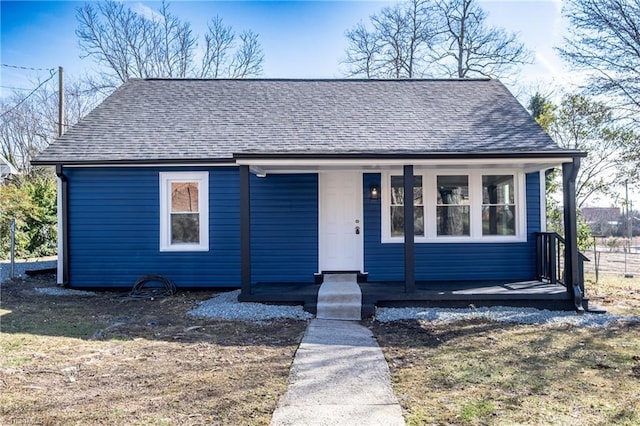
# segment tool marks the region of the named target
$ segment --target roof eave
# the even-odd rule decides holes
[[[35,166],[53,166],[57,165],[70,166],[133,166],[180,165],[207,165],[211,164],[220,165],[235,165],[235,160],[231,158],[209,158],[193,159],[178,158],[174,159],[155,159],[133,160],[122,159],[112,160],[63,160],[59,159],[43,160],[32,160],[31,164]]]
[[[347,153],[343,152],[329,153],[273,152],[246,152],[234,154],[234,160],[253,160],[257,159],[272,160],[276,160],[280,159],[285,160],[298,159],[305,160],[318,159],[335,160],[348,159],[429,159],[433,160],[442,159],[453,159],[458,160],[471,159],[548,159],[586,157],[587,153],[582,151],[574,150],[551,150],[549,151],[506,151],[462,152],[357,152]]]
[[[574,150],[553,150],[555,151],[489,152],[428,152],[376,152],[372,153],[356,152],[316,153],[284,152],[265,152],[237,153],[231,158],[189,158],[137,159],[90,160],[38,159],[32,160],[31,164],[35,166],[53,166],[57,165],[70,166],[119,166],[206,165],[212,164],[219,165],[253,164],[257,161],[282,161],[299,160],[308,161],[321,160],[325,161],[364,160],[453,160],[462,161],[466,160],[517,159],[521,160],[540,159],[556,160],[561,159],[586,157],[586,152]]]

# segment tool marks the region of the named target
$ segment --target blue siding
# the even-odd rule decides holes
[[[150,168],[70,168],[64,170],[69,179],[70,280],[73,287],[131,287],[140,276],[148,274],[160,274],[171,279],[180,287],[239,287],[240,260],[239,255],[239,197],[237,168]],[[159,171],[181,171],[209,170],[209,228],[210,252],[159,252]]]
[[[69,180],[71,286],[77,287],[111,287],[130,288],[141,275],[160,274],[172,279],[178,287],[240,287],[239,221],[239,177],[237,168],[174,168],[168,167],[124,168],[70,168],[65,170]],[[251,177],[252,282],[310,282],[317,271],[318,245],[318,174],[298,174],[294,175],[270,175],[265,178]],[[540,229],[540,210],[539,173],[530,173],[526,178],[528,241],[523,243],[439,244],[416,244],[416,280],[528,279],[534,277],[535,233]],[[210,252],[159,252],[159,171],[192,171],[205,170],[209,172],[209,228]],[[363,184],[365,269],[372,281],[400,281],[403,277],[403,244],[381,244],[380,239],[380,200],[369,200],[368,189],[372,183],[380,183],[380,174],[364,174]]]
[[[533,255],[535,255],[535,233],[541,231],[541,224],[540,205],[541,201],[540,196],[540,191],[541,189],[540,174],[537,172],[526,174],[526,194],[527,204],[526,208],[527,222],[527,239]],[[535,267],[533,272],[535,275]]]
[[[251,183],[252,281],[257,282],[313,282],[318,263],[318,174],[299,174],[297,175],[269,175],[265,178],[252,177]]]
[[[173,280],[178,287],[240,287],[239,218],[239,177],[237,168],[150,168],[70,168],[65,171],[69,179],[71,285],[75,287],[113,287],[130,288],[139,277],[148,274],[160,274]],[[252,245],[253,281],[310,282],[317,269],[318,231],[318,187],[316,174],[299,175],[272,175],[262,179],[252,176],[251,185]],[[159,252],[159,171],[194,171],[207,170],[209,174],[209,236],[210,250],[206,252]]]
[[[416,280],[521,280],[530,279],[535,276],[535,242],[534,233],[540,229],[540,212],[539,173],[531,173],[526,176],[527,220],[528,241],[520,243],[442,243],[417,243],[415,247],[416,253]],[[371,281],[403,281],[403,245],[395,243],[381,244],[381,200],[370,200],[366,196],[364,200],[365,246],[365,267]],[[380,174],[365,174],[363,184],[365,189],[376,183],[380,185]]]

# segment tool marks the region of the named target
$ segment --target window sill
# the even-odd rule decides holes
[[[159,252],[208,252],[209,248],[206,246],[197,245],[199,246],[191,245],[173,245],[175,246],[161,247]]]
[[[414,243],[417,244],[447,244],[451,243],[456,244],[472,244],[479,243],[483,244],[488,243],[520,243],[527,242],[526,237],[510,236],[488,236],[481,238],[459,237],[418,238],[415,238]],[[384,244],[400,244],[404,243],[404,238],[383,238],[381,242]]]

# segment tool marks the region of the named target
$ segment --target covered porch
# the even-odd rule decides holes
[[[320,281],[298,282],[256,281],[252,274],[251,174],[263,177],[273,174],[300,173],[327,173],[344,170],[358,170],[361,175],[387,170],[392,167],[400,171],[406,195],[414,192],[415,170],[429,168],[435,170],[444,167],[450,170],[466,170],[472,167],[483,170],[491,170],[508,165],[525,173],[561,165],[563,175],[565,239],[545,236],[544,232],[531,232],[530,228],[519,234],[523,239],[520,243],[529,247],[525,261],[532,272],[516,279],[497,276],[488,279],[472,272],[480,260],[471,265],[461,261],[453,267],[467,270],[470,279],[453,278],[449,279],[423,279],[416,271],[425,270],[418,247],[439,247],[437,243],[416,242],[416,208],[413,203],[403,203],[403,238],[396,246],[392,263],[401,269],[400,278],[362,280],[359,284],[362,294],[362,317],[372,316],[376,306],[423,306],[456,307],[505,305],[570,310],[583,310],[587,308],[584,292],[580,254],[577,247],[576,230],[575,180],[580,163],[580,154],[561,152],[549,153],[525,153],[502,155],[416,155],[401,159],[395,157],[355,158],[328,155],[322,158],[297,154],[248,154],[236,155],[240,173],[240,201],[241,301],[284,304],[302,304],[309,312],[315,312]],[[364,276],[376,265],[368,262],[366,253],[360,257],[361,267],[335,269],[323,267],[324,263],[319,259],[316,276],[334,272],[357,272]],[[361,216],[356,215],[354,235],[369,234],[367,221],[360,223]],[[451,263],[451,255],[472,245],[459,242],[455,246],[449,245],[446,255]],[[365,177],[355,198],[362,200],[369,183]],[[519,209],[535,210],[535,206],[526,206],[524,202]],[[321,241],[324,235],[320,229],[317,236]],[[475,246],[481,253],[484,244]],[[319,212],[324,204],[319,199]],[[322,259],[322,246],[317,250]],[[364,197],[365,208],[370,201]],[[378,204],[373,209],[381,210]]]

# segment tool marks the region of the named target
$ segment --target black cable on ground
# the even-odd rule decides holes
[[[129,296],[133,298],[142,298],[146,299],[151,298],[173,296],[177,290],[175,284],[170,280],[160,275],[154,274],[150,274],[142,277],[137,280],[130,293]]]

